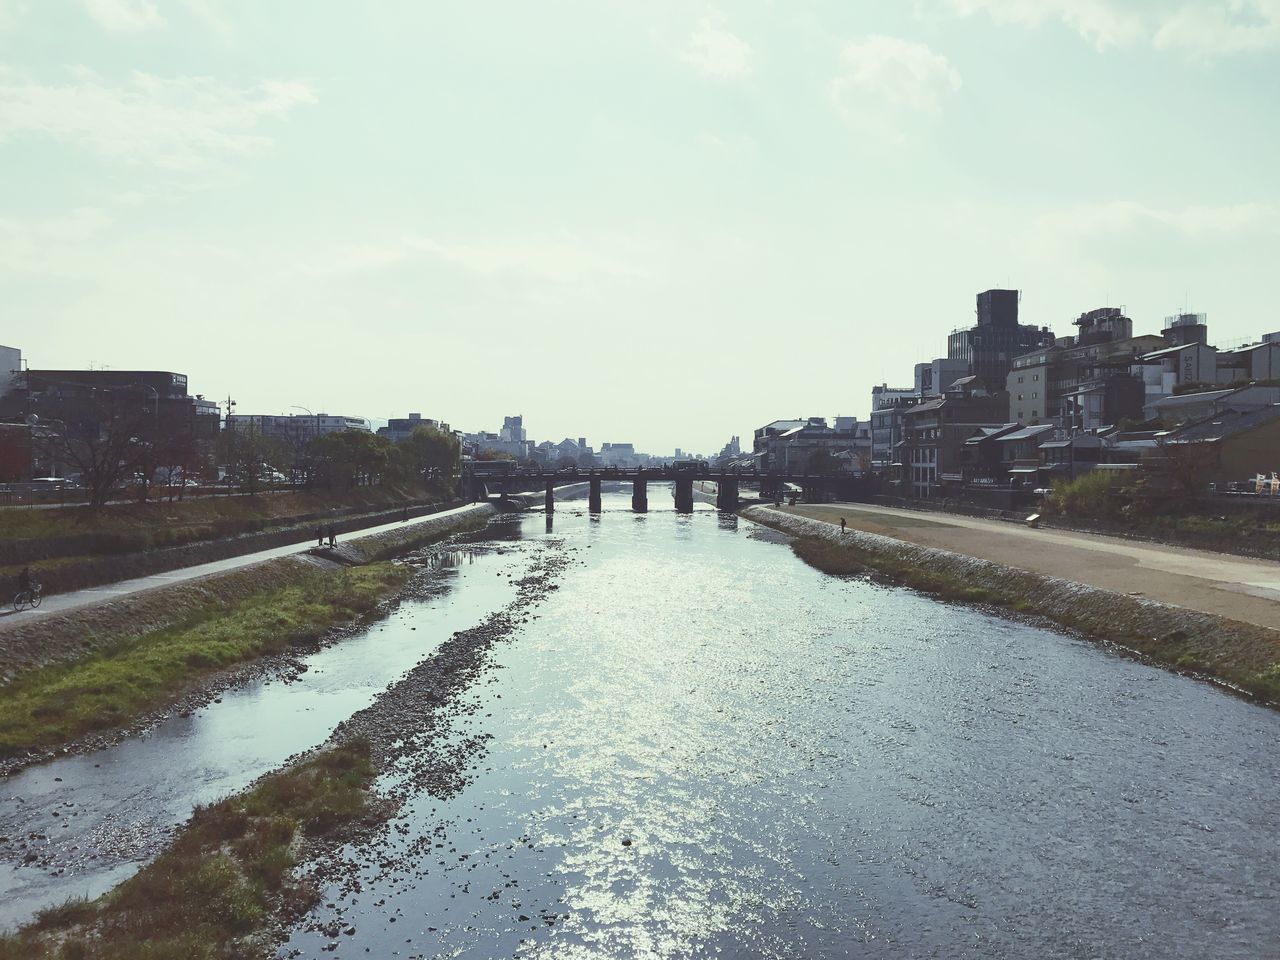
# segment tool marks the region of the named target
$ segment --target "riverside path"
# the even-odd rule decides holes
[[[842,517],[855,529],[983,559],[1116,592],[1134,594],[1178,606],[1280,630],[1280,563],[1173,546],[1070,531],[1031,528],[1009,522],[930,512],[848,503],[781,507],[787,512],[837,524]]]
[[[45,597],[40,608],[15,613],[9,608],[0,609],[0,637],[9,629],[46,617],[95,606],[148,590],[248,566],[266,561],[307,551],[316,544],[316,535],[310,534],[290,544],[197,565],[169,570],[154,574]],[[343,536],[367,536],[391,530],[408,529],[419,523],[452,515],[471,508],[469,504],[452,509],[428,514],[405,521],[397,521],[345,532]]]

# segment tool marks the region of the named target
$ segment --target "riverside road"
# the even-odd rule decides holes
[[[1118,592],[1137,594],[1158,601],[1280,630],[1280,563],[1092,534],[1042,528],[1034,529],[1010,522],[860,504],[799,505],[781,510],[837,524],[843,516],[853,528]]]
[[[1280,715],[1190,679],[1133,661],[1074,637],[867,582],[829,577],[799,562],[779,535],[703,505],[682,516],[654,495],[649,514],[632,514],[629,495],[606,495],[599,516],[566,499],[554,515],[499,516],[487,530],[423,552],[419,587],[383,622],[306,658],[306,669],[285,684],[266,678],[106,751],[62,760],[9,777],[0,804],[4,921],[17,922],[41,906],[106,888],[154,853],[194,806],[241,787],[356,714],[394,739],[405,760],[381,784],[402,801],[390,821],[325,865],[321,904],[288,933],[281,957],[517,957],[1254,958],[1275,955],[1280,939],[1280,869],[1268,840],[1280,831],[1273,781],[1280,766]],[[441,646],[487,622],[506,624],[457,701],[443,701]],[[536,599],[515,603],[533,570],[547,571]]]

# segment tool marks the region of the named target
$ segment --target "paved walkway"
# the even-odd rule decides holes
[[[837,524],[843,516],[851,527],[926,546],[935,547],[1118,592],[1137,594],[1156,600],[1280,630],[1280,563],[1097,535],[1029,527],[1009,522],[857,504],[800,505],[782,510]]]
[[[131,594],[179,582],[243,567],[280,557],[304,552],[316,544],[315,536],[311,535],[291,544],[226,559],[46,597],[38,610],[26,610],[15,614],[11,608],[0,612],[0,635],[9,627],[30,622],[40,618],[106,602]],[[467,505],[402,521],[382,524],[345,533],[339,536],[338,541],[380,533],[385,531],[412,527],[418,523],[457,513],[473,505]]]

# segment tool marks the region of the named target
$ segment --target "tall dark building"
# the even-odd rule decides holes
[[[968,363],[970,372],[980,378],[994,391],[1002,388],[1011,369],[1013,358],[1041,346],[1051,345],[1055,339],[1048,328],[1018,324],[1019,291],[993,289],[977,294],[977,324],[971,328],[955,330],[948,338],[948,358]]]

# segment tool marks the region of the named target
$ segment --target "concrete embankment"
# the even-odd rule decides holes
[[[477,504],[377,534],[345,541],[333,550],[292,555],[171,585],[153,588],[102,604],[36,620],[6,630],[0,642],[0,684],[9,683],[20,674],[35,667],[78,660],[118,646],[134,638],[179,624],[212,603],[233,604],[248,595],[299,583],[317,569],[336,569],[383,560],[444,538],[456,532],[482,526],[495,511],[491,505]]]
[[[1170,667],[1221,681],[1265,701],[1280,701],[1280,632],[1211,614],[1036,573],[998,563],[854,529],[843,531],[835,525],[760,506],[742,510],[744,517],[824,547],[823,551],[795,551],[829,573],[862,571],[948,599],[994,605],[1016,613],[1043,616],[1060,625],[1147,656]]]

